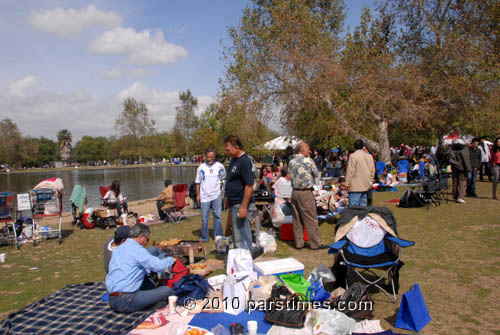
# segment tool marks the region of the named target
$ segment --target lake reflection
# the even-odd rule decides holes
[[[94,170],[80,170],[76,169],[68,171],[57,170],[46,172],[18,173],[14,174],[4,174],[0,175],[0,192],[25,192],[30,190],[39,182],[45,179],[57,177],[62,179],[65,187],[64,204],[64,210],[69,212],[70,208],[69,199],[74,186],[79,184],[86,188],[88,196],[88,207],[99,207],[100,201],[99,186],[108,186],[115,180],[119,180],[121,184],[121,193],[131,201],[156,197],[163,188],[163,181],[170,178],[174,184],[183,183],[190,185],[194,180],[196,172],[196,167],[172,166],[167,167],[157,167],[125,168],[119,169],[115,168]]]

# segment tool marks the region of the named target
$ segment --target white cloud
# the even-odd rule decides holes
[[[121,16],[114,12],[110,11],[106,12],[97,9],[95,5],[91,4],[87,8],[83,8],[78,10],[70,8],[69,9],[59,8],[34,12],[30,15],[28,20],[31,25],[36,29],[62,36],[70,36],[80,33],[86,26],[95,25],[102,25],[108,27],[112,27],[120,25],[122,21]]]
[[[187,51],[182,47],[165,41],[162,31],[158,30],[145,30],[141,32],[137,32],[132,28],[115,27],[111,30],[104,33],[90,44],[89,52],[104,54],[119,54],[128,55],[128,62],[132,64],[141,65],[155,65],[172,63],[181,58],[187,57]]]
[[[142,78],[147,76],[148,74],[149,73],[140,68],[135,69],[127,71],[123,71],[117,68],[114,67],[109,70],[107,70],[103,72],[99,75],[100,78],[114,80],[118,80],[126,78]]]
[[[24,96],[32,89],[37,88],[41,86],[41,82],[38,78],[31,76],[29,76],[21,80],[16,81],[10,84],[8,90],[9,95],[14,96],[20,97]]]

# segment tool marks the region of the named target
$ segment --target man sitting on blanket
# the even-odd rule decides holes
[[[128,313],[138,311],[155,305],[156,309],[166,306],[167,297],[174,294],[173,289],[167,286],[161,286],[156,288],[149,275],[155,272],[162,272],[170,269],[175,260],[171,257],[167,257],[163,259],[154,256],[143,247],[149,242],[150,230],[146,225],[138,223],[131,228],[127,240],[113,251],[109,267],[109,272],[106,276],[106,287],[109,294],[109,301],[111,308],[117,312],[121,312]]]

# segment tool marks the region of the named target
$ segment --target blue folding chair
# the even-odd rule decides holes
[[[423,181],[425,178],[425,162],[420,162],[419,165],[419,176],[421,181]]]
[[[397,169],[398,173],[399,181],[404,183],[408,181],[409,163],[409,161],[407,160],[399,160],[397,164]]]
[[[385,168],[386,166],[385,162],[379,161],[380,162],[376,162],[376,169],[377,175],[383,175],[384,173]]]
[[[351,269],[364,282],[369,286],[375,286],[390,298],[393,303],[397,303],[397,295],[399,288],[399,271],[403,264],[400,258],[402,248],[413,246],[416,242],[400,239],[397,235],[396,223],[391,211],[384,207],[363,208],[359,207],[349,207],[343,211],[339,220],[334,243],[329,246],[329,254],[336,254],[336,260],[332,269],[334,273],[344,273],[346,286],[355,279],[349,280],[347,270]],[[389,292],[382,286],[386,275],[393,292]],[[383,270],[381,276],[373,271],[375,269]]]

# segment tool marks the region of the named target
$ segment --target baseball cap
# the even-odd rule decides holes
[[[124,239],[128,238],[128,236],[130,231],[130,227],[128,226],[121,226],[115,231],[114,238],[115,240],[120,241]]]

